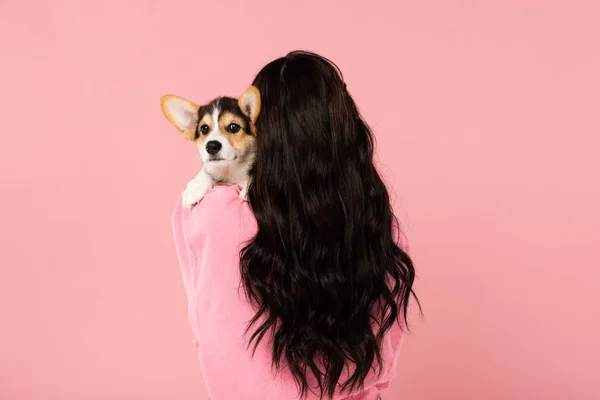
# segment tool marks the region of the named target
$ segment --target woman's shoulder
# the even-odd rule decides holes
[[[172,223],[174,231],[179,231],[192,243],[196,242],[192,240],[199,235],[220,233],[231,237],[246,236],[245,232],[253,232],[256,228],[256,221],[247,201],[238,198],[241,188],[237,186],[216,185],[207,192],[200,202],[191,208],[183,207],[181,195],[175,207],[172,217]]]
[[[239,198],[241,187],[237,185],[216,185],[209,189],[201,201],[195,206],[192,209],[196,208],[201,205],[206,206],[207,204],[221,206],[241,206],[247,202]]]
[[[182,195],[179,196],[174,212],[174,217],[187,215],[193,217],[203,216],[206,217],[212,217],[216,219],[223,219],[235,215],[235,213],[244,210],[249,210],[248,203],[244,200],[240,199],[239,195],[241,191],[240,187],[236,185],[216,185],[208,191],[199,203],[190,208],[183,207]]]

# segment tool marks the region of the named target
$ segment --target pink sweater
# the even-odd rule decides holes
[[[236,186],[217,186],[206,194],[201,203],[190,210],[181,207],[181,198],[173,215],[172,222],[176,248],[188,301],[188,313],[207,390],[211,400],[287,400],[298,399],[297,388],[291,374],[285,370],[274,376],[271,372],[271,355],[267,340],[262,341],[253,357],[246,347],[244,332],[247,323],[255,311],[245,299],[243,290],[240,286],[239,252],[244,242],[253,237],[257,229],[256,220],[248,204],[238,199],[240,188]],[[383,343],[384,369],[379,379],[372,375],[365,383],[365,391],[347,396],[337,395],[334,400],[375,400],[379,398],[380,390],[388,386],[395,373],[395,366],[402,337],[402,330],[396,324],[388,333]],[[309,394],[308,399],[318,399],[313,394]]]

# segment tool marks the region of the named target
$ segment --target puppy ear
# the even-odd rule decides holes
[[[257,88],[253,86],[251,86],[239,97],[238,104],[243,113],[251,120],[252,124],[254,124],[260,112],[261,107],[261,103],[260,94]]]
[[[173,95],[166,95],[161,98],[161,108],[163,113],[169,122],[171,122],[183,135],[186,140],[194,140],[198,123],[198,114],[199,106],[192,102],[183,98]]]

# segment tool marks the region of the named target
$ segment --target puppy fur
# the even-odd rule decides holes
[[[257,89],[251,85],[238,99],[227,97],[220,97],[203,106],[199,106],[190,101],[176,95],[166,95],[161,98],[161,108],[165,116],[182,134],[184,138],[195,143],[203,161],[203,167],[196,177],[189,182],[183,194],[183,206],[189,208],[198,203],[215,184],[241,185],[240,199],[245,200],[249,181],[248,172],[254,161],[256,152],[256,120],[260,111],[260,95]]]

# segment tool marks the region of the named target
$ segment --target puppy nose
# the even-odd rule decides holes
[[[206,143],[206,148],[207,152],[211,155],[216,155],[214,154],[218,153],[222,146],[222,144],[218,141],[214,141],[214,140]]]

